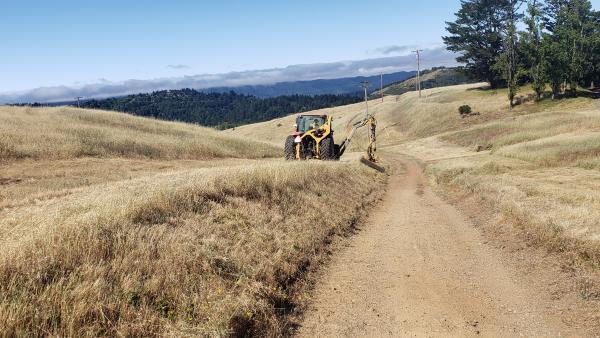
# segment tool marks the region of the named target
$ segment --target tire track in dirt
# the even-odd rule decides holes
[[[384,201],[372,214],[368,222],[349,244],[336,255],[319,280],[310,305],[298,332],[299,337],[394,336],[526,336],[546,337],[586,335],[574,329],[567,327],[546,303],[538,298],[541,290],[535,290],[521,279],[516,271],[503,263],[498,250],[488,245],[474,226],[463,218],[455,208],[438,198],[430,189],[421,168],[415,161],[396,155],[389,155],[404,169],[393,175]]]

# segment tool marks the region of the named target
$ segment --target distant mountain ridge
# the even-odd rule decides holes
[[[346,94],[363,93],[359,83],[367,80],[371,85],[369,91],[379,90],[381,83],[381,75],[375,75],[373,76],[367,76],[349,77],[330,79],[321,79],[302,81],[281,82],[268,85],[247,85],[236,87],[217,87],[202,89],[198,91],[207,92],[216,92],[220,93],[232,91],[241,94],[252,95],[261,98],[294,95],[321,95],[332,94],[337,95]],[[385,86],[405,80],[416,75],[416,71],[403,71],[387,74],[383,74],[383,85]]]
[[[215,87],[199,89],[194,90],[205,93],[227,93],[234,92],[238,94],[251,95],[260,98],[271,98],[279,96],[284,96],[303,95],[307,96],[326,95],[353,95],[358,94],[362,95],[361,82],[366,81],[370,82],[369,93],[380,90],[381,80],[381,75],[368,76],[348,77],[329,79],[319,79],[303,81],[295,81],[281,82],[265,85],[248,85],[232,87]],[[383,86],[385,87],[395,83],[401,82],[415,76],[417,71],[404,71],[385,74],[383,74]],[[66,101],[52,102],[35,102],[16,104],[19,105],[50,106],[77,105],[77,101],[71,100]],[[93,99],[81,99],[82,103],[93,100],[114,99],[125,97],[129,95],[115,96]],[[133,95],[148,94],[152,92],[141,92]]]

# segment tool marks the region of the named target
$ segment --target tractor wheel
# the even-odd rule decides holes
[[[320,152],[319,157],[320,155],[320,159],[325,160],[336,160],[335,147],[333,139],[334,138],[328,137],[321,141],[319,148]]]
[[[289,135],[286,139],[284,149],[285,160],[295,160],[296,158],[296,145],[294,140],[294,136]]]
[[[336,144],[334,146],[334,152],[335,160],[339,160],[340,158],[340,145]]]

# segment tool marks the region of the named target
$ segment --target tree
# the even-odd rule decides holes
[[[504,26],[502,27],[503,51],[498,57],[494,67],[497,70],[502,73],[508,88],[509,107],[512,108],[514,105],[514,99],[518,90],[517,75],[518,68],[517,51],[518,34],[517,31],[517,23],[522,16],[518,11],[523,0],[507,0],[506,2],[499,5],[498,11],[503,18]]]
[[[333,95],[329,94],[312,96],[304,95],[297,95],[281,96],[261,99],[254,96],[239,94],[233,91],[220,93],[219,92],[207,93],[189,89],[166,90],[114,98],[90,100],[81,104],[84,107],[120,111],[132,114],[166,120],[171,120],[195,123],[203,125],[224,128],[250,123],[264,121],[294,113],[308,111],[359,102],[363,98],[355,95]]]
[[[526,27],[526,31],[521,33],[521,53],[523,57],[524,67],[527,71],[527,75],[531,83],[536,96],[536,100],[540,100],[546,85],[546,63],[544,50],[542,46],[543,18],[543,3],[539,0],[530,0],[528,4],[524,21]]]
[[[575,95],[579,83],[584,80],[588,71],[586,65],[592,58],[591,51],[591,45],[594,38],[594,32],[597,27],[589,0],[547,0],[545,11],[545,22],[548,33],[545,38],[545,47],[549,64],[548,73],[553,89],[553,98],[557,94],[561,83],[568,83],[571,93]]]
[[[502,31],[505,26],[502,10],[510,0],[464,0],[460,9],[456,14],[456,22],[446,22],[447,29],[450,35],[443,38],[448,50],[459,53],[457,61],[465,64],[465,68],[470,76],[476,79],[488,81],[493,89],[503,84],[502,77],[494,66],[503,50],[503,44]]]
[[[585,48],[587,52],[585,53],[590,57],[586,60],[587,64],[584,68],[588,70],[585,75],[583,81],[587,84],[589,84],[592,88],[600,82],[600,12],[596,11],[592,11],[591,24],[590,22],[592,32],[586,42]]]

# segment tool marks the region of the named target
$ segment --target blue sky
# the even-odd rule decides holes
[[[116,1],[112,0],[94,1],[53,1],[3,0],[0,4],[0,92],[14,92],[38,87],[73,86],[96,83],[180,77],[187,75],[228,73],[247,70],[279,68],[290,65],[368,59],[407,54],[407,47],[385,52],[385,46],[433,48],[441,46],[441,37],[444,33],[445,21],[452,19],[459,6],[459,0],[402,1],[398,0],[362,1],[355,0],[253,1]],[[600,0],[594,0],[596,9]]]

